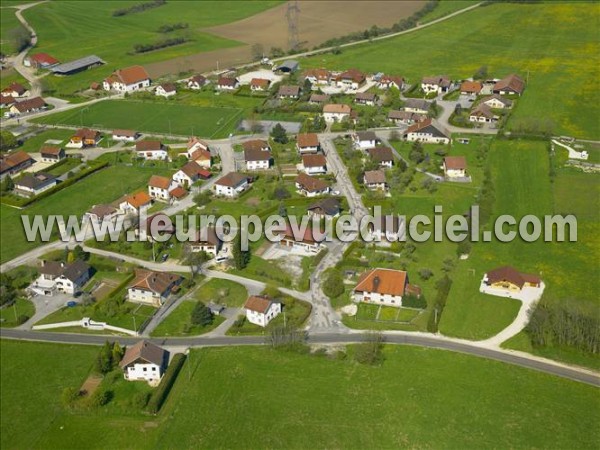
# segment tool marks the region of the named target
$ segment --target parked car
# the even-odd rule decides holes
[[[161,261],[164,262],[168,259],[169,255],[170,254],[163,254],[161,258]]]
[[[68,301],[66,305],[71,308],[77,306],[77,302],[73,301]]]

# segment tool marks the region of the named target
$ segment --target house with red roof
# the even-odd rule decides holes
[[[160,272],[143,269],[135,269],[135,278],[128,288],[128,300],[132,302],[147,304],[157,307],[161,306],[167,299],[171,293],[176,292],[183,279],[181,276],[167,272]]]
[[[211,172],[207,170],[194,161],[190,161],[182,167],[174,174],[172,178],[175,183],[182,187],[188,188],[193,185],[197,181],[202,179],[204,180],[209,178],[212,176]]]
[[[151,82],[150,78],[144,67],[137,65],[123,69],[119,69],[103,81],[103,89],[107,91],[128,92],[133,92],[150,86]]]
[[[269,323],[272,320],[280,314],[282,310],[282,304],[273,300],[266,296],[250,296],[246,301],[244,305],[244,309],[246,313],[246,317],[249,322],[258,325],[265,328]]]
[[[55,58],[51,56],[46,53],[38,53],[26,56],[23,61],[23,64],[27,67],[32,67],[38,69],[43,69],[50,68],[59,64],[59,61]]]
[[[408,295],[412,295],[420,297],[421,293],[420,287],[410,284],[407,272],[399,270],[377,268],[366,272],[361,275],[357,284],[353,291],[353,301],[357,303],[361,302],[387,306],[402,307],[402,300]]]
[[[159,200],[169,201],[171,197],[170,191],[177,187],[177,183],[171,179],[166,177],[156,175],[152,175],[148,183],[148,193],[151,198]]]

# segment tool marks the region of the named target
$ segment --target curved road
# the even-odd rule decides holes
[[[391,344],[414,345],[418,346],[452,351],[511,364],[580,382],[600,387],[600,376],[594,372],[583,369],[569,367],[562,364],[536,358],[532,359],[530,355],[524,356],[518,353],[492,349],[454,340],[444,339],[434,336],[425,336],[417,334],[397,334],[385,333],[385,342]],[[108,339],[115,340],[124,345],[130,345],[138,341],[138,338],[114,337],[92,335],[46,332],[32,332],[24,330],[6,329],[0,329],[0,338],[73,344],[101,345]],[[199,337],[186,338],[162,338],[149,340],[159,345],[175,347],[201,347],[239,345],[264,345],[264,338],[260,336],[228,337]],[[308,336],[308,342],[312,344],[344,344],[359,343],[365,339],[366,333],[323,333]]]

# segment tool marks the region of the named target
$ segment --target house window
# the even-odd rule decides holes
[[[144,367],[143,370],[143,372],[147,372],[147,367]]]

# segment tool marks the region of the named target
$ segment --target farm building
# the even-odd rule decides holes
[[[55,75],[70,75],[86,70],[105,64],[105,62],[101,59],[95,55],[91,55],[76,60],[65,63],[55,66],[50,69]]]

